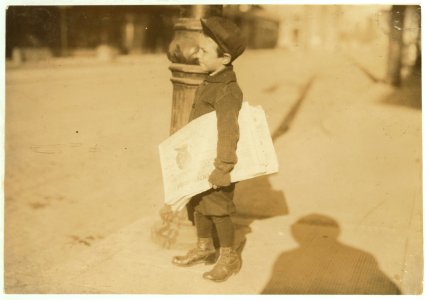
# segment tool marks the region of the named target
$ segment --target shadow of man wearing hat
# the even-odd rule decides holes
[[[300,219],[292,225],[291,230],[293,236],[300,246],[292,250],[284,252],[278,257],[274,264],[271,277],[261,293],[266,294],[364,294],[368,295],[375,294],[381,295],[386,294],[400,294],[399,288],[381,271],[375,258],[369,253],[343,244],[338,241],[340,230],[338,223],[333,219],[327,216],[316,214],[311,214]]]

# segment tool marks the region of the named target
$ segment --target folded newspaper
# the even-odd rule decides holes
[[[214,168],[213,164],[217,154],[217,122],[215,112],[211,112],[192,121],[169,137],[159,145],[159,150],[164,187],[165,203],[171,206],[173,211],[181,210],[186,205],[190,198],[211,188],[208,179]],[[237,147],[237,153],[238,161],[231,173],[231,181],[235,182],[278,172],[278,162],[266,119],[264,110],[260,106],[254,107],[245,102],[240,110],[239,117],[240,138]]]

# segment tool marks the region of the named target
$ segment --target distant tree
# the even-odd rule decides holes
[[[421,12],[420,6],[412,5],[393,5],[391,9],[388,59],[388,65],[386,77],[386,81],[393,86],[400,86],[403,75],[413,73],[419,73],[421,69]]]
[[[414,63],[414,72],[420,72],[421,75],[421,10],[420,6],[414,6],[414,8],[417,14],[417,24],[418,34],[416,43],[417,49],[417,55],[416,59]]]
[[[406,5],[392,5],[391,11],[390,22],[389,50],[388,57],[388,61],[387,76],[386,81],[391,84],[398,87],[401,83],[402,54],[403,44],[403,34]]]

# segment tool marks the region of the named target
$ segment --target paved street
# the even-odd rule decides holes
[[[11,67],[6,70],[5,283],[6,293],[237,294],[279,293],[284,294],[419,294],[422,288],[422,192],[421,113],[417,80],[410,79],[400,91],[375,82],[353,63],[353,59],[341,53],[299,53],[280,50],[249,51],[234,64],[238,79],[247,101],[265,109],[279,159],[280,173],[243,182],[237,186],[236,201],[238,212],[234,218],[238,236],[247,240],[242,251],[243,266],[239,274],[222,284],[205,281],[200,276],[209,266],[180,269],[170,263],[172,256],[183,253],[183,249],[166,249],[153,242],[151,233],[161,221],[158,215],[164,201],[157,146],[169,133],[172,92],[167,58],[163,55],[119,57],[114,63],[74,62],[66,59],[21,67]],[[192,244],[192,228],[184,227],[181,238]],[[379,74],[384,66],[381,58],[367,71]]]

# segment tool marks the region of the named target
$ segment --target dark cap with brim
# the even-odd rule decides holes
[[[233,61],[239,56],[243,53],[246,47],[246,43],[245,39],[238,26],[228,19],[221,17],[216,16],[203,19],[201,19],[202,28],[204,33],[215,41],[219,46],[221,50],[231,55],[231,61]]]

